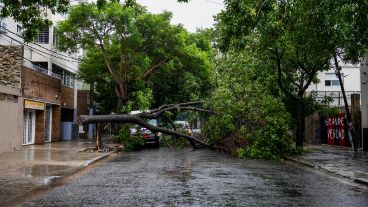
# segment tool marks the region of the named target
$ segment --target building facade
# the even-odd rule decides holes
[[[319,81],[318,83],[314,84],[313,83],[308,87],[307,92],[311,93],[312,91],[316,95],[318,100],[322,100],[326,97],[330,97],[332,99],[331,106],[336,106],[340,107],[344,106],[343,98],[339,81],[335,73],[334,68],[327,71],[319,72],[317,76]],[[344,86],[345,91],[347,96],[348,104],[351,105],[351,94],[360,94],[361,90],[361,78],[360,65],[344,64],[340,63],[342,68],[341,72],[342,74],[342,79]]]
[[[0,124],[0,152],[9,151],[19,150],[21,146],[22,129],[23,111],[23,100],[21,90],[21,86],[22,48],[19,46],[4,46],[0,45]]]
[[[56,48],[57,39],[55,35],[55,30],[54,26],[40,30],[38,35],[32,43],[25,43],[20,35],[23,29],[21,25],[11,19],[0,19],[0,113],[0,140],[7,144],[0,146],[0,152],[16,150],[20,149],[22,145],[37,144],[42,144],[53,141],[70,140],[73,136],[73,126],[75,129],[75,124],[77,113],[77,91],[75,75],[78,70],[79,62],[82,52],[72,54],[59,52]],[[58,21],[65,19],[65,16],[61,14],[53,14],[47,10],[46,17],[56,25]],[[17,115],[13,118],[9,118],[10,114]]]

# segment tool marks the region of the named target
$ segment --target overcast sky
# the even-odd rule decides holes
[[[147,7],[148,11],[155,13],[159,13],[165,10],[173,12],[172,24],[177,24],[182,23],[188,31],[193,32],[198,28],[207,28],[211,27],[214,23],[213,16],[220,12],[220,11],[224,9],[223,0],[192,0],[188,3],[179,3],[175,0],[136,0],[141,4]]]

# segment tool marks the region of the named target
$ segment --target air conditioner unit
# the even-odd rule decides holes
[[[1,22],[0,20],[0,34],[6,34],[7,33],[6,26],[7,26],[5,22]]]

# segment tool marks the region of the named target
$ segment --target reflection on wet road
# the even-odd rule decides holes
[[[57,188],[25,206],[364,206],[368,206],[368,191],[347,185],[323,175],[317,174],[276,161],[238,160],[217,152],[206,150],[199,150],[193,151],[189,149],[180,150],[168,148],[150,149],[138,152],[122,154],[112,161],[92,170],[68,185]]]

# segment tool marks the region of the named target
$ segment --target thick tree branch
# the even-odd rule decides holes
[[[98,41],[100,42],[99,46],[101,50],[103,58],[108,69],[108,71],[110,74],[113,80],[118,80],[117,76],[111,67],[109,63],[107,58],[105,49],[101,40]]]
[[[84,115],[79,117],[79,121],[81,124],[94,123],[130,123],[137,124],[144,127],[153,132],[160,132],[169,135],[171,135],[185,138],[189,140],[194,141],[208,147],[212,147],[209,144],[195,137],[175,131],[162,127],[154,126],[148,123],[142,118],[141,119],[141,114],[132,115],[122,114],[120,115],[96,115],[90,116]]]
[[[159,62],[151,67],[144,73],[142,78],[144,79],[148,78],[149,75],[157,68],[163,64],[170,59],[168,58],[166,59],[165,59]]]
[[[281,56],[277,50],[276,52],[277,69],[278,71],[278,84],[282,92],[289,97],[294,101],[297,101],[297,98],[285,88],[284,87],[282,80],[282,71],[281,60]]]

